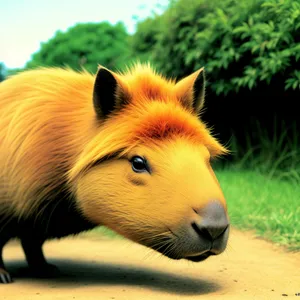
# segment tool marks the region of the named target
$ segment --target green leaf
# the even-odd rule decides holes
[[[299,89],[300,85],[300,81],[299,83],[297,80],[295,80],[292,86],[293,89],[296,89],[298,87]]]

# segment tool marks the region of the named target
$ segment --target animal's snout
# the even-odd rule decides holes
[[[198,210],[194,209],[195,213],[197,214],[195,217],[195,221],[191,224],[196,233],[203,239],[206,239],[213,242],[215,240],[222,237],[226,232],[229,227],[229,221],[227,215],[223,206],[218,202],[215,201],[210,203],[202,209]]]
[[[184,230],[185,234],[181,235],[184,245],[180,247],[184,258],[193,261],[201,261],[212,255],[217,255],[223,252],[226,248],[229,234],[229,221],[226,210],[222,204],[218,201],[212,201],[208,204],[200,209],[194,209],[192,216],[186,224],[185,223]]]

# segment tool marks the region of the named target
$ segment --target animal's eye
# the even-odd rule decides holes
[[[138,156],[134,156],[131,160],[132,168],[134,172],[138,173],[147,172],[148,170],[147,162],[143,158]]]

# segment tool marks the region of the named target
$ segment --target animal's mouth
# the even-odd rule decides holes
[[[200,262],[206,260],[207,258],[216,254],[213,252],[208,248],[208,250],[201,253],[202,254],[186,255],[179,255],[175,252],[171,251],[167,251],[170,249],[170,244],[165,244],[165,245],[158,247],[152,247],[152,249],[156,250],[169,258],[177,260],[182,259],[188,260],[194,262]]]
[[[205,260],[209,257],[213,255],[217,255],[216,254],[210,251],[206,251],[208,252],[205,252],[199,255],[193,256],[188,256],[184,257],[184,259],[195,262],[200,262]]]

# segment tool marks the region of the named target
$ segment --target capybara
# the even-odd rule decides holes
[[[227,153],[226,147],[220,144],[201,120],[201,110],[204,104],[205,74],[203,68],[180,80],[168,79],[158,73],[148,64],[138,63],[123,72],[113,72],[100,65],[96,75],[59,68],[41,68],[24,71],[3,81],[0,86],[0,281],[7,283],[13,281],[2,260],[2,248],[12,237],[20,239],[29,267],[34,276],[46,276],[57,273],[56,267],[47,263],[42,250],[42,245],[46,240],[76,234],[103,225],[133,241],[155,250],[172,259],[183,259],[198,262],[223,252],[227,245],[229,230],[229,219],[225,198],[211,165],[211,159]]]

